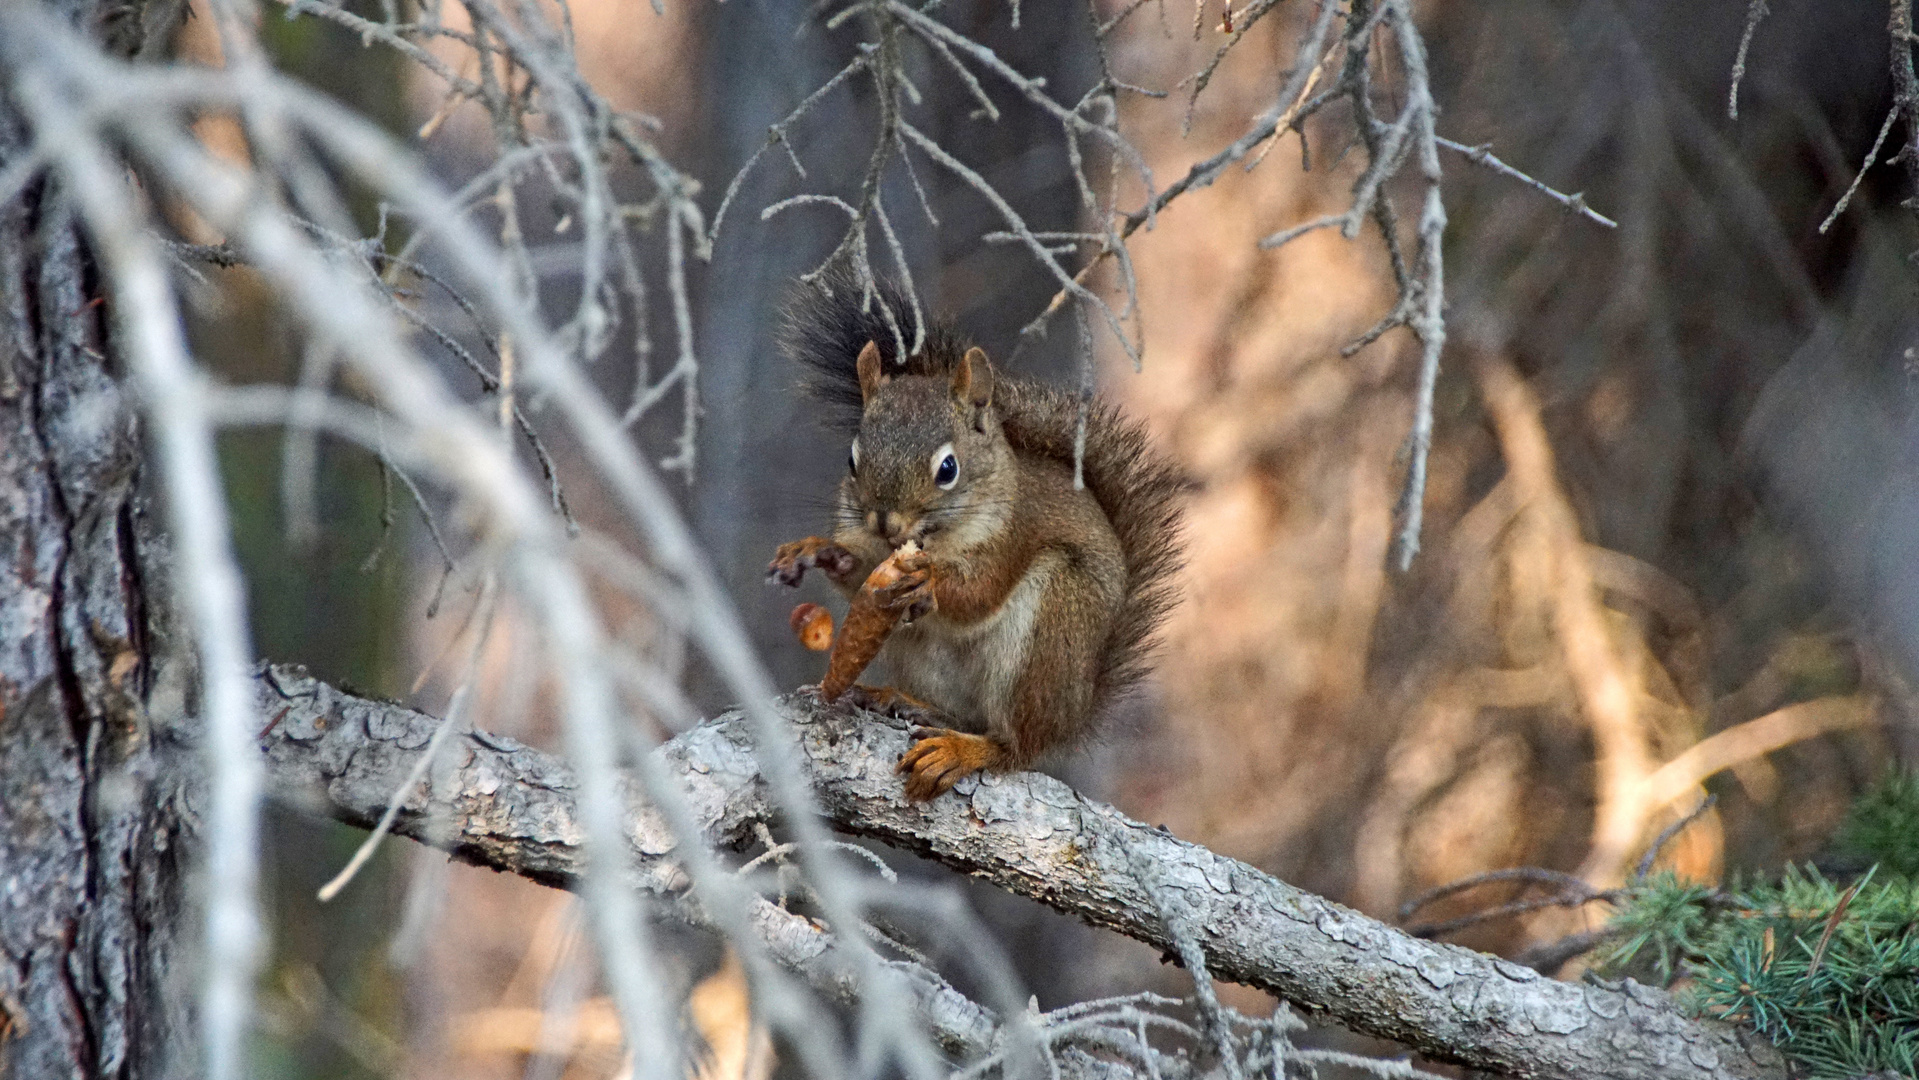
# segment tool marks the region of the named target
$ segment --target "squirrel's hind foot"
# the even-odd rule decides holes
[[[939,709],[894,687],[878,687],[855,683],[840,697],[840,702],[862,710],[874,712],[918,726],[942,726],[950,721]]]
[[[948,790],[959,780],[970,774],[999,765],[1005,760],[1005,750],[989,737],[936,728],[916,728],[913,734],[917,741],[900,760],[895,771],[906,776],[905,787],[908,800],[915,802],[927,801]]]

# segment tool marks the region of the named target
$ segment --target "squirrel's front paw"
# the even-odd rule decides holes
[[[922,550],[908,554],[903,553],[893,556],[901,572],[896,580],[876,591],[876,597],[886,609],[900,611],[900,621],[909,624],[935,609],[935,602],[931,559]]]
[[[901,759],[895,772],[905,775],[905,792],[910,801],[925,802],[952,788],[955,783],[966,776],[998,764],[1003,758],[1002,748],[988,737],[941,729],[921,728],[913,732],[918,741]]]
[[[781,545],[767,570],[767,581],[792,587],[799,585],[808,567],[816,567],[837,583],[850,579],[858,569],[858,559],[848,550],[827,538],[814,536]]]

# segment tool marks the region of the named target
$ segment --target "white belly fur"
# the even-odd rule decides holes
[[[961,627],[934,613],[890,636],[880,656],[892,675],[894,686],[945,712],[963,727],[983,731],[1007,715],[1046,588],[1062,557],[1049,553],[1038,557],[998,611],[980,622]]]

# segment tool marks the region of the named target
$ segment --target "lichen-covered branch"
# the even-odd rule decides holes
[[[931,804],[907,804],[892,766],[909,743],[907,731],[877,717],[828,709],[803,692],[783,698],[778,709],[794,726],[821,805],[835,828],[925,855],[1005,889],[1172,953],[1180,947],[1162,912],[1177,912],[1180,934],[1196,941],[1213,975],[1263,989],[1358,1031],[1398,1041],[1436,1058],[1517,1077],[1753,1079],[1786,1075],[1771,1047],[1726,1025],[1686,1018],[1664,992],[1635,984],[1563,983],[1487,954],[1420,939],[1136,821],[1043,775],[1027,773],[971,779]],[[275,790],[322,813],[367,826],[377,819],[437,722],[412,710],[346,695],[289,669],[272,668],[258,678],[262,712],[274,723],[264,742]],[[447,843],[461,858],[566,888],[582,873],[579,825],[574,816],[572,770],[555,758],[482,731],[458,735]],[[737,847],[749,842],[754,824],[777,816],[760,779],[747,720],[730,712],[698,726],[655,751],[660,765],[677,779],[709,845]],[[980,1055],[998,1040],[999,1020],[922,965],[900,962],[918,1010],[944,1050],[961,1058]],[[763,899],[753,920],[770,953],[813,985],[848,997],[856,992],[838,958],[832,933]],[[674,835],[654,810],[635,804],[627,814],[634,886],[671,900],[678,914],[699,921],[699,905],[674,857]],[[396,821],[395,832],[424,837],[425,797],[414,791]],[[1134,873],[1144,863],[1160,869],[1149,891]]]

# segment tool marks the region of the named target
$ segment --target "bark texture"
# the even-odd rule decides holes
[[[0,208],[0,1077],[154,1077],[191,1069],[186,1058],[169,1061],[183,994],[169,991],[184,903],[181,883],[189,820],[184,788],[196,765],[159,716],[184,716],[184,700],[163,666],[151,568],[156,565],[139,491],[137,424],[109,363],[108,318],[84,243],[55,188],[42,181]],[[107,41],[134,53],[151,27],[143,5],[79,5],[72,18],[93,21]],[[27,136],[10,104],[0,99],[0,175],[23,151]]]
[[[795,726],[823,803],[836,828],[916,852],[1114,931],[1174,952],[1175,933],[1199,944],[1214,975],[1265,989],[1361,1032],[1393,1039],[1440,1059],[1516,1076],[1631,1079],[1784,1077],[1785,1067],[1771,1047],[1726,1025],[1685,1018],[1664,992],[1630,983],[1615,987],[1559,982],[1486,954],[1419,939],[1124,816],[1051,778],[1030,773],[972,778],[927,805],[905,803],[893,766],[909,744],[906,731],[876,717],[829,710],[802,693],[780,703]],[[292,669],[262,670],[262,710],[277,721],[266,744],[275,789],[315,810],[366,826],[379,816],[437,722],[412,710],[344,695]],[[448,847],[464,859],[567,887],[580,873],[579,829],[573,818],[570,770],[558,760],[506,739],[468,730],[457,737]],[[755,821],[772,819],[744,718],[726,713],[658,749],[713,844],[740,843]],[[903,964],[918,992],[920,1006],[945,1049],[964,1058],[992,1044],[997,1020],[918,965]],[[757,918],[772,955],[816,983],[850,995],[827,932],[768,903]],[[664,822],[637,800],[629,814],[637,886],[692,909]],[[424,795],[410,792],[396,831],[428,839]]]

